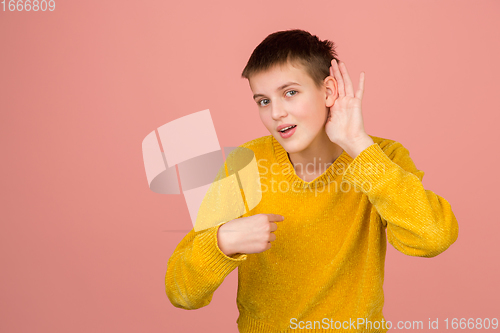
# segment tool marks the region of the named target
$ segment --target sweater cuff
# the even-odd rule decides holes
[[[347,181],[359,188],[360,188],[363,193],[368,193],[380,183],[380,180],[384,178],[386,173],[398,166],[383,152],[378,143],[374,143],[361,152],[349,165],[345,172],[344,172],[342,180]]]
[[[214,272],[226,276],[242,262],[246,260],[247,256],[246,254],[236,254],[230,257],[223,253],[218,246],[217,237],[218,230],[223,223],[209,229],[198,236],[198,245],[202,256],[206,262],[206,266]]]

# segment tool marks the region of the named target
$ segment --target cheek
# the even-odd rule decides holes
[[[305,111],[301,114],[300,121],[307,126],[308,131],[312,134],[317,134],[317,132],[324,128],[325,123],[326,115],[325,111],[323,111],[322,106],[318,104],[311,104],[301,110]]]
[[[271,131],[272,130],[273,122],[273,121],[268,113],[259,112],[259,116],[261,120],[261,121],[267,129]]]
[[[314,118],[315,123],[322,124],[325,120],[328,113],[328,109],[325,104],[324,101],[319,98],[312,100],[309,106],[309,115],[312,115],[312,118]]]
[[[315,100],[305,101],[298,106],[296,115],[299,120],[313,127],[317,127],[323,124],[326,115],[322,110],[322,105]]]

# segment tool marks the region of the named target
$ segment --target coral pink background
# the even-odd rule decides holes
[[[453,0],[305,1],[190,1],[56,1],[55,12],[0,12],[0,95],[2,158],[0,256],[0,332],[236,332],[236,303],[237,271],[233,271],[216,292],[210,305],[192,312],[173,307],[165,294],[164,279],[167,261],[185,232],[165,232],[192,228],[183,195],[158,195],[148,189],[140,142],[150,131],[172,120],[208,108],[211,112],[221,146],[235,146],[269,133],[261,123],[246,80],[239,77],[254,47],[273,31],[295,28],[305,29],[323,39],[333,40],[357,87],[361,70],[366,72],[363,110],[367,133],[396,140],[408,148],[417,167],[425,172],[424,187],[449,200],[461,228],[456,244],[434,259],[408,257],[388,246],[385,286],[385,318],[392,321],[439,319],[442,333],[445,318],[499,318],[499,243],[498,177],[500,48],[498,41],[500,2],[492,0],[468,1]]]

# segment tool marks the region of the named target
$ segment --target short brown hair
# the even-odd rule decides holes
[[[332,58],[338,60],[335,50],[335,46],[333,42],[328,40],[321,41],[317,36],[313,35],[306,31],[297,29],[289,30],[275,32],[269,35],[255,48],[248,61],[246,66],[243,71],[241,77],[248,79],[253,75],[259,72],[264,71],[276,65],[284,66],[288,63],[303,65],[306,71],[313,80],[319,89],[322,85],[324,79],[330,74],[329,70]]]

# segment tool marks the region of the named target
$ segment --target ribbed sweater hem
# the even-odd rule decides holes
[[[253,318],[247,315],[241,314],[237,320],[239,333],[291,333],[295,332],[306,333],[319,333],[328,332],[351,333],[386,333],[389,329],[382,329],[378,330],[374,329],[370,330],[362,329],[359,330],[355,329],[337,329],[333,328],[325,329],[327,328],[303,329],[298,328],[294,329],[290,328],[282,330],[277,329],[274,327],[262,321]],[[295,327],[295,325],[291,325],[290,327]]]

